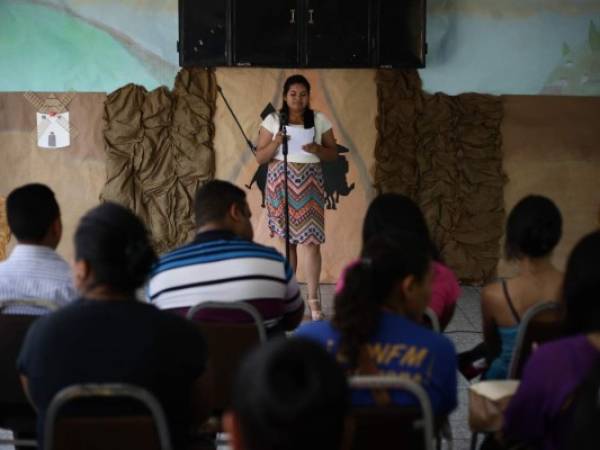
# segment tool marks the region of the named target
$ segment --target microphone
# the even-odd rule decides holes
[[[280,130],[283,130],[283,128],[288,122],[288,117],[287,113],[282,111],[283,112],[279,112],[278,115],[280,126]]]

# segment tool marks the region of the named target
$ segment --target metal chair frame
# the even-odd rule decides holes
[[[398,376],[376,375],[354,376],[349,378],[349,384],[352,389],[401,389],[406,391],[413,395],[417,400],[422,413],[423,419],[415,422],[415,425],[423,429],[424,450],[434,450],[434,417],[430,401],[427,393],[421,386],[414,382]]]
[[[537,315],[544,312],[553,310],[558,311],[560,310],[560,305],[555,302],[540,302],[528,309],[520,322],[514,347],[508,371],[507,379],[517,379],[517,372],[519,368],[519,361],[524,350],[523,346],[528,330],[529,326],[535,319]],[[471,437],[470,450],[476,450],[478,441],[479,432],[472,432]]]
[[[59,307],[55,302],[44,299],[18,299],[6,299],[0,300],[0,315],[3,315],[5,310],[12,306],[30,306],[48,310],[50,312],[56,311]],[[32,439],[10,439],[2,438],[0,441],[0,445],[9,445],[25,447],[37,447],[37,441]]]
[[[45,450],[53,450],[54,426],[60,409],[69,402],[77,399],[86,398],[111,398],[118,397],[136,399],[149,409],[158,433],[161,450],[172,450],[172,446],[166,418],[161,405],[158,401],[151,393],[144,389],[135,385],[115,383],[101,384],[79,384],[66,387],[57,393],[52,400],[48,408],[46,419],[44,424],[45,446]]]
[[[265,328],[262,317],[255,307],[245,302],[240,301],[234,302],[203,301],[198,303],[187,311],[186,318],[189,320],[193,320],[194,315],[198,312],[205,309],[226,309],[242,311],[248,314],[252,318],[258,333],[260,342],[262,343],[266,342],[267,338],[266,328]]]

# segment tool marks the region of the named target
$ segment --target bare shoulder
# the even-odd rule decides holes
[[[503,294],[501,285],[501,281],[495,281],[484,286],[481,291],[482,306],[492,307],[500,303],[503,298]]]

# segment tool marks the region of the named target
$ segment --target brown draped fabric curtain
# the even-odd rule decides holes
[[[107,181],[101,194],[102,200],[120,203],[130,208],[144,220],[152,234],[153,241],[158,252],[164,252],[190,240],[194,233],[193,199],[199,186],[215,177],[215,158],[213,145],[214,131],[213,117],[216,107],[216,79],[213,71],[204,69],[182,69],[177,76],[173,90],[162,87],[150,92],[140,86],[129,84],[108,95],[104,109],[104,138],[107,157]]]
[[[0,197],[0,261],[6,259],[7,255],[7,249],[11,234],[9,228],[7,219],[6,214],[5,198]]]
[[[417,71],[379,70],[376,77],[378,97],[378,116],[376,120],[378,135],[375,151],[375,186],[378,192],[397,192],[409,196],[419,204],[427,219],[433,238],[439,247],[445,263],[452,268],[461,280],[471,282],[482,282],[494,276],[498,261],[505,216],[503,190],[506,179],[502,166],[501,133],[500,127],[503,115],[501,97],[472,93],[455,96],[440,94],[431,95],[423,91]]]

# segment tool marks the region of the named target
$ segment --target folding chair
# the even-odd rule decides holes
[[[436,332],[440,332],[442,330],[441,329],[438,318],[434,311],[431,308],[427,307],[423,315],[423,322],[427,327]]]
[[[532,352],[534,344],[541,344],[561,337],[563,333],[563,309],[558,303],[552,302],[538,304],[530,308],[523,317],[518,332],[510,364],[507,378],[512,379],[520,379],[526,362]]]
[[[508,371],[507,379],[520,379],[522,375],[523,370],[528,358],[532,354],[534,344],[541,344],[561,337],[563,333],[563,310],[560,304],[553,302],[545,302],[536,304],[525,313],[520,323]],[[471,438],[470,450],[476,450],[478,438],[479,433],[473,432]]]
[[[171,450],[172,446],[166,418],[162,408],[157,399],[149,392],[137,386],[126,384],[80,384],[64,388],[55,395],[48,408],[44,426],[44,450],[51,450]]]
[[[203,333],[207,342],[209,358],[215,381],[215,389],[213,393],[213,403],[215,413],[220,414],[229,407],[231,391],[233,380],[239,364],[248,351],[267,340],[267,333],[260,313],[250,304],[243,302],[236,302],[230,303],[209,301],[199,303],[190,309],[187,314],[187,318],[197,324]],[[232,310],[245,314],[249,319],[249,323],[232,323],[211,321],[196,317],[197,313],[205,310]]]
[[[22,388],[16,366],[18,356],[29,327],[40,316],[30,315],[13,315],[4,313],[10,306],[32,306],[50,311],[57,309],[56,303],[44,300],[0,300],[0,428],[12,430],[14,439],[0,439],[0,446],[5,444],[12,445],[37,447],[35,439],[23,439],[22,435],[34,436],[36,429],[36,413],[30,404]]]
[[[419,385],[407,379],[395,376],[370,376],[356,376],[350,377],[349,382],[351,389],[398,389],[405,390],[416,398],[418,404],[414,406],[401,406],[397,405],[383,406],[354,406],[351,411],[349,432],[352,437],[346,441],[351,442],[349,450],[364,450],[376,448],[390,448],[392,443],[397,443],[397,448],[434,450],[434,418],[429,398],[424,389]]]

